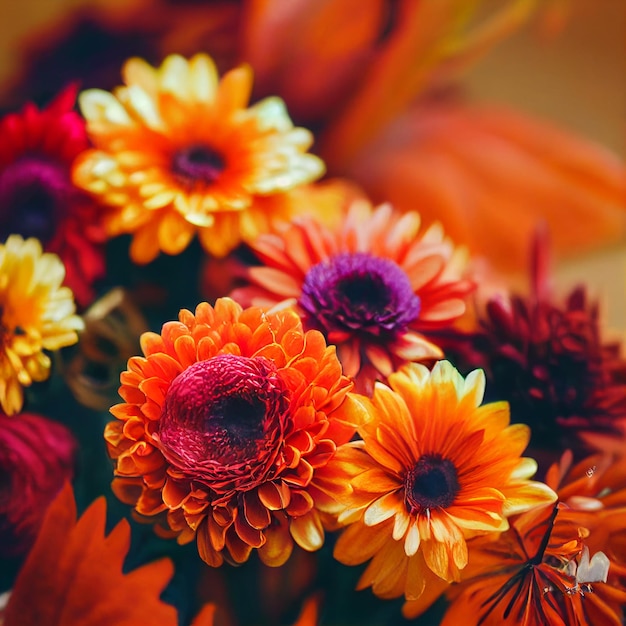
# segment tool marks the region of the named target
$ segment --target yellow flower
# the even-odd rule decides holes
[[[35,238],[24,239],[18,235],[11,235],[4,244],[0,244],[0,404],[5,413],[11,415],[19,412],[23,404],[23,386],[30,386],[33,381],[42,381],[48,377],[51,363],[44,350],[56,350],[77,342],[77,331],[83,328],[82,320],[74,314],[75,308],[72,291],[67,287],[61,286],[65,276],[64,265],[54,253],[42,253],[41,243]]]
[[[373,558],[360,580],[359,587],[373,586],[373,592],[382,597],[404,596],[412,601],[447,582],[458,581],[468,559],[467,537],[508,529],[508,516],[554,500],[557,495],[546,485],[528,480],[538,467],[532,459],[520,457],[529,440],[529,427],[519,424],[509,425],[508,405],[503,402],[482,405],[485,378],[481,370],[475,370],[465,380],[447,361],[441,361],[430,371],[423,365],[411,363],[389,377],[389,386],[376,383],[371,409],[372,419],[358,429],[364,441],[346,444],[337,452],[335,477],[353,485],[353,494],[342,503],[338,518],[340,522],[352,522],[336,543],[335,555],[342,563],[353,565]]]
[[[132,233],[131,256],[138,263],[150,262],[161,251],[174,255],[185,249],[196,232],[204,248],[211,254],[222,257],[243,240],[250,240],[266,229],[271,218],[288,218],[292,205],[280,201],[281,195],[299,185],[313,180],[323,174],[324,166],[320,159],[305,152],[312,143],[312,135],[305,129],[293,127],[282,100],[269,97],[246,109],[252,86],[252,70],[245,65],[232,70],[219,79],[212,58],[199,53],[188,61],[177,55],[168,56],[160,68],[154,68],[141,59],[129,59],[123,69],[124,86],[110,93],[95,88],[82,93],[78,99],[95,149],[86,152],[75,165],[74,178],[77,185],[98,196],[109,207],[105,220],[109,235]]]

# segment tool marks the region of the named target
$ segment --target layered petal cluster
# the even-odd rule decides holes
[[[66,283],[73,291],[78,301],[85,306],[94,295],[93,282],[104,274],[104,260],[103,251],[104,231],[100,223],[98,210],[91,198],[72,183],[70,175],[72,165],[77,157],[88,148],[84,121],[73,109],[76,96],[76,87],[69,87],[62,92],[45,108],[40,110],[32,103],[27,103],[20,112],[11,113],[0,119],[0,223],[0,240],[4,241],[10,234],[19,234],[25,238],[34,237],[40,240],[45,250],[57,254],[66,268]]]
[[[130,527],[126,520],[121,521],[105,536],[106,504],[103,496],[91,504],[78,520],[72,489],[69,484],[64,487],[48,509],[36,542],[16,580],[4,611],[0,611],[0,620],[4,626],[110,626],[114,624],[121,626],[174,626],[178,623],[176,609],[160,600],[159,596],[172,577],[173,567],[170,559],[162,559],[125,573],[121,570],[130,545]]]
[[[233,291],[232,296],[245,305],[271,306],[284,299],[295,299],[306,327],[319,329],[337,349],[346,374],[356,378],[362,388],[369,388],[374,379],[387,376],[403,362],[441,357],[442,351],[423,335],[430,330],[451,324],[466,311],[465,299],[474,287],[473,282],[463,276],[463,252],[455,249],[437,223],[420,233],[421,219],[415,211],[400,215],[387,204],[374,208],[366,200],[358,199],[351,204],[343,221],[334,228],[322,224],[313,218],[301,218],[282,231],[260,236],[250,246],[265,265],[247,270],[248,285]]]
[[[72,291],[62,284],[65,276],[64,266],[55,253],[43,253],[40,242],[33,238],[25,240],[19,235],[11,235],[4,244],[0,244],[0,405],[6,414],[11,415],[19,412],[23,405],[23,387],[31,385],[33,381],[43,381],[49,376],[51,360],[44,350],[55,350],[77,343],[77,331],[83,328],[83,321],[74,313],[75,307]]]
[[[16,419],[0,414],[0,505],[0,557],[10,557],[25,554],[34,542],[48,506],[67,480],[71,480],[74,472],[75,441],[68,429],[61,424],[39,415],[24,413]]]
[[[249,240],[267,229],[273,217],[289,218],[286,204],[280,202],[280,195],[299,185],[312,181],[324,172],[323,162],[306,152],[312,142],[312,135],[303,128],[294,128],[280,98],[267,98],[248,108],[253,74],[247,65],[230,71],[220,80],[211,57],[199,54],[189,60],[177,55],[170,55],[158,69],[139,59],[131,59],[123,67],[124,85],[111,93],[95,89],[81,93],[79,101],[94,148],[82,155],[73,172],[76,184],[95,195],[106,205],[105,223],[109,236],[132,232],[131,256],[136,263],[148,263],[161,251],[174,255],[183,251],[197,232],[204,249],[217,256],[224,256],[242,240]]]
[[[334,480],[325,468],[339,446],[351,439],[365,412],[361,403],[348,394],[352,384],[341,371],[334,347],[327,346],[319,331],[304,332],[298,315],[290,308],[267,314],[255,307],[244,310],[230,298],[217,299],[214,307],[202,302],[194,313],[182,309],[178,321],[164,324],[161,334],[147,333],[140,338],[145,356],[131,358],[121,380],[120,393],[125,402],[110,409],[117,419],[105,428],[109,451],[116,464],[113,491],[145,521],[153,522],[162,535],[175,536],[181,545],[196,539],[200,557],[214,567],[226,560],[233,563],[245,562],[255,547],[264,563],[279,566],[290,556],[294,541],[308,551],[320,548],[324,540],[321,512],[350,487]]]
[[[572,453],[566,452],[559,463],[553,465],[548,472],[546,482],[557,491],[560,501],[557,505],[540,508],[511,518],[511,528],[501,535],[473,538],[469,543],[469,565],[462,573],[462,583],[457,587],[451,587],[448,594],[452,602],[442,622],[442,626],[451,626],[458,623],[488,626],[526,624],[533,626],[552,624],[563,626],[621,626],[626,602],[626,547],[623,522],[626,511],[626,485],[624,481],[624,459],[603,455],[592,456],[572,467]],[[403,613],[410,618],[418,616],[437,595],[432,593],[427,602],[422,600],[405,602]]]
[[[554,500],[555,493],[545,484],[528,480],[537,468],[533,459],[519,457],[530,439],[528,426],[510,425],[507,403],[481,404],[484,390],[484,377],[481,371],[474,371],[465,380],[447,361],[439,361],[431,372],[421,364],[408,364],[389,377],[389,386],[377,382],[372,400],[372,419],[358,429],[363,441],[343,445],[337,456],[337,473],[352,485],[353,493],[337,508],[339,521],[350,524],[336,543],[335,556],[343,563],[353,565],[372,559],[359,582],[359,588],[371,586],[375,594],[387,598],[403,595],[409,600],[416,600],[424,593],[441,592],[441,586],[458,579],[468,562],[467,537],[508,529],[508,516]]]
[[[577,451],[590,448],[612,446],[620,450],[626,430],[626,365],[619,342],[607,342],[602,336],[598,303],[590,302],[584,286],[574,288],[561,303],[551,292],[547,243],[540,235],[535,238],[532,260],[531,289],[528,297],[513,293],[507,296],[497,295],[487,302],[484,313],[479,314],[479,329],[448,349],[459,352],[459,361],[486,370],[492,391],[510,403],[513,421],[529,422],[533,433],[533,447],[562,450],[565,446]]]

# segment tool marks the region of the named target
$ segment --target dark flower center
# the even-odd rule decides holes
[[[406,273],[392,260],[377,257],[364,253],[341,253],[315,265],[308,272],[305,278],[299,303],[309,316],[312,325],[326,332],[341,331],[365,333],[377,337],[391,338],[404,330],[418,317],[420,310],[420,299],[413,291]]]
[[[75,192],[66,169],[42,157],[31,156],[22,158],[10,164],[0,172],[0,237],[3,241],[11,234],[21,234],[24,238],[36,237],[45,244],[53,238],[58,222],[63,218]]]
[[[175,153],[172,162],[172,171],[182,182],[187,183],[202,182],[206,184],[211,184],[217,180],[225,167],[225,163],[221,155],[208,146],[202,145],[192,145],[192,146],[182,149]]]
[[[214,470],[221,466],[247,465],[250,472],[250,463],[259,463],[259,455],[272,455],[271,451],[281,442],[288,405],[287,390],[273,363],[262,357],[250,358],[228,354],[224,354],[194,364],[175,378],[166,394],[164,410],[158,425],[158,434],[166,456],[172,464],[195,473],[203,474],[203,468],[208,465]]]
[[[429,509],[440,507],[449,507],[453,502],[460,489],[457,471],[452,461],[436,455],[423,455],[407,475],[405,481],[405,503],[408,511],[413,514]]]

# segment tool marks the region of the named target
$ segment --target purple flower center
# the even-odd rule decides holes
[[[311,267],[305,278],[299,303],[309,316],[311,324],[328,333],[336,332],[363,333],[376,337],[393,338],[418,317],[420,310],[420,299],[413,291],[406,273],[392,260],[377,257],[364,253],[340,253]]]
[[[158,424],[158,434],[164,454],[173,465],[196,478],[223,479],[230,469],[243,468],[252,474],[251,464],[258,463],[261,457],[271,460],[275,457],[282,438],[289,402],[286,388],[274,364],[263,357],[250,358],[229,354],[223,354],[192,365],[174,379],[167,391],[163,413]]]
[[[172,162],[172,171],[183,183],[188,183],[202,182],[206,184],[210,184],[216,181],[226,166],[222,156],[209,147],[204,145],[192,145],[175,153]]]
[[[457,471],[452,461],[444,458],[437,454],[421,456],[419,460],[405,478],[405,504],[410,514],[416,514],[427,509],[439,507],[447,507],[453,504],[454,500],[460,489]]]
[[[70,180],[67,169],[43,157],[33,156],[26,156],[11,163],[0,172],[0,237],[4,240],[9,234],[21,234],[24,238],[36,237],[45,244],[53,238],[58,223],[64,216],[69,205],[73,200],[72,196],[77,193]]]

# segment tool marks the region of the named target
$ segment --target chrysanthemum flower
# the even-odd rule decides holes
[[[520,295],[496,296],[487,302],[484,314],[479,314],[479,329],[465,340],[458,341],[459,363],[465,361],[472,367],[485,368],[492,393],[510,403],[512,421],[528,422],[532,429],[532,447],[557,451],[567,447],[578,451],[597,446],[613,445],[621,449],[626,427],[626,362],[622,357],[620,344],[603,341],[597,303],[590,303],[584,286],[571,291],[561,304],[549,290],[549,265],[547,257],[547,242],[538,237],[534,245],[530,294],[526,297]]]
[[[87,304],[93,296],[93,282],[104,274],[103,248],[104,232],[98,218],[98,210],[88,195],[73,185],[69,174],[74,161],[88,146],[84,121],[73,109],[77,88],[71,87],[63,91],[46,108],[39,110],[34,104],[28,103],[21,112],[8,114],[0,120],[0,135],[2,142],[0,149],[0,240],[4,241],[10,233],[40,239],[45,251],[58,254],[66,268],[66,284],[70,287],[81,304]]]
[[[336,543],[335,557],[343,563],[353,565],[372,559],[359,581],[359,588],[372,587],[375,594],[384,597],[404,596],[414,601],[434,586],[457,580],[468,561],[466,538],[479,534],[507,530],[508,516],[554,500],[556,495],[545,484],[528,480],[537,468],[533,459],[519,457],[530,439],[528,426],[509,424],[508,406],[504,402],[481,405],[484,389],[484,374],[477,370],[464,379],[447,361],[439,361],[431,372],[421,364],[409,364],[389,377],[389,387],[377,382],[372,400],[372,419],[358,429],[364,441],[343,445],[337,455],[336,475],[353,486],[353,494],[339,505],[339,521],[351,523]]]
[[[7,557],[25,554],[34,542],[47,507],[66,482],[72,478],[76,445],[72,434],[63,425],[39,415],[23,413],[17,419],[0,414],[0,518],[0,556]]]
[[[342,374],[334,347],[328,347],[318,331],[303,332],[298,314],[287,309],[268,315],[258,308],[244,310],[231,299],[218,299],[214,308],[202,302],[194,313],[182,309],[178,322],[166,322],[160,335],[146,332],[141,340],[145,357],[130,358],[127,371],[122,373],[120,393],[125,401],[110,410],[119,419],[109,424],[105,433],[111,455],[116,461],[114,492],[125,502],[133,505],[137,514],[183,545],[197,537],[198,554],[210,565],[219,566],[225,559],[238,564],[246,560],[255,547],[264,563],[278,566],[288,558],[294,542],[310,552],[322,546],[324,536],[319,510],[332,504],[331,493],[343,494],[349,487],[334,480],[324,472],[338,445],[350,440],[362,412],[361,404],[347,395],[352,383]]]
[[[115,626],[174,626],[178,623],[176,609],[160,600],[159,596],[172,577],[173,567],[170,559],[162,559],[125,573],[122,570],[130,542],[130,527],[126,520],[121,521],[105,536],[106,503],[103,497],[93,502],[77,521],[76,506],[71,487],[67,484],[49,507],[36,542],[16,580],[4,612],[0,611],[0,622],[5,626]]]
[[[420,234],[420,216],[413,211],[401,216],[386,204],[374,209],[364,200],[356,200],[350,207],[344,221],[335,228],[324,226],[312,218],[302,218],[281,232],[260,236],[250,247],[266,265],[249,269],[247,276],[251,285],[235,290],[231,296],[245,305],[271,306],[288,297],[296,300],[306,327],[320,329],[331,343],[336,344],[345,374],[358,378],[360,386],[366,389],[376,377],[386,376],[405,361],[442,357],[442,351],[423,336],[428,330],[451,324],[465,312],[465,299],[474,284],[461,276],[463,256],[444,236],[439,225],[434,225]]]
[[[61,285],[65,275],[63,264],[55,254],[43,253],[39,241],[33,238],[25,240],[19,235],[12,235],[0,247],[0,404],[5,413],[11,415],[20,411],[23,404],[23,386],[30,386],[32,382],[45,380],[49,375],[51,361],[43,350],[54,350],[71,345],[77,341],[77,331],[83,327],[82,320],[74,314],[75,307],[71,290]]]
[[[219,80],[212,60],[207,55],[197,55],[188,61],[173,54],[157,69],[138,59],[130,59],[123,67],[125,86],[117,88],[113,94],[100,90],[89,90],[80,94],[79,101],[95,149],[84,154],[73,170],[76,184],[99,197],[109,208],[104,218],[109,235],[132,232],[131,257],[138,263],[150,262],[161,251],[174,255],[185,249],[197,231],[204,249],[217,256],[224,256],[241,241],[253,239],[276,216],[285,218],[283,204],[273,202],[276,197],[300,184],[310,182],[323,173],[323,164],[317,157],[304,153],[312,142],[312,135],[303,128],[294,128],[280,99],[268,98],[246,109],[252,84],[252,72],[248,66],[242,66],[227,73]]]

